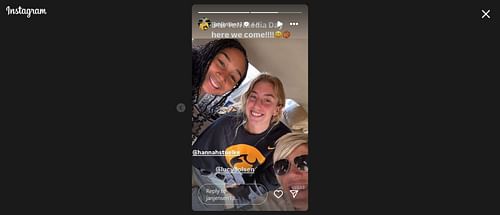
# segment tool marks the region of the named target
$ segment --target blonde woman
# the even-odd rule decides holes
[[[273,167],[277,178],[281,187],[274,192],[274,191],[268,193],[267,198],[264,196],[254,201],[254,203],[252,210],[269,211],[308,211],[308,135],[304,133],[289,133],[278,139],[273,157],[274,163]]]
[[[249,206],[251,201],[269,190],[273,190],[279,186],[272,165],[272,157],[277,139],[291,130],[279,121],[285,102],[285,94],[282,83],[277,77],[264,73],[253,80],[248,90],[242,97],[242,104],[240,110],[236,113],[226,114],[217,120],[203,132],[193,146],[193,167],[200,173],[196,177],[204,184],[225,185],[219,189],[226,188],[235,198],[233,202],[235,209]],[[204,180],[204,176],[212,179]],[[195,196],[192,201],[196,201]]]

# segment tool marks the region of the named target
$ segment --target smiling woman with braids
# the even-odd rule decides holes
[[[248,61],[246,51],[243,47],[237,40],[229,39],[221,39],[212,41],[202,46],[193,48],[192,51],[192,101],[193,105],[192,116],[192,145],[206,127],[219,117],[218,112],[229,96],[234,90],[240,86],[246,76],[248,67]]]

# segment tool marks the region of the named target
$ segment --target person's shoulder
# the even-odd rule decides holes
[[[216,120],[223,121],[236,120],[238,118],[237,114],[233,113],[225,113],[227,114],[220,115],[220,117]]]
[[[269,138],[274,141],[275,140],[276,140],[282,136],[286,134],[291,132],[291,131],[286,125],[281,122],[277,123],[279,124],[274,125],[271,131],[270,130],[270,134]]]
[[[280,121],[277,125],[276,124],[275,130],[280,131],[284,133],[290,133],[291,131],[285,124]]]
[[[220,116],[214,123],[219,125],[230,125],[232,126],[236,124],[241,123],[242,120],[240,115],[236,113],[234,113],[230,112],[232,113],[227,113],[223,115]]]

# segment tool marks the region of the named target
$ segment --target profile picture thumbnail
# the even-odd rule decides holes
[[[207,30],[211,27],[211,23],[210,19],[206,17],[203,17],[199,19],[198,24],[199,29],[203,31]]]

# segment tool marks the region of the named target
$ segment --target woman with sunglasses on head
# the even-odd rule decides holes
[[[222,39],[209,42],[202,46],[192,48],[192,135],[192,144],[205,128],[219,117],[218,111],[226,101],[228,97],[245,79],[248,67],[248,61],[245,48],[236,40],[232,39]]]
[[[263,202],[263,204],[254,204],[252,210],[269,211],[306,211],[308,208],[308,135],[303,133],[288,133],[277,140],[276,147],[273,157],[274,163],[273,168],[280,185],[280,188],[275,192],[269,192],[267,198],[261,197],[253,202]]]
[[[283,107],[285,103],[285,95],[282,83],[277,77],[264,73],[253,80],[247,92],[243,95],[241,100],[242,104],[238,112],[233,114],[227,114],[218,119],[203,132],[193,146],[193,153],[205,151],[225,151],[225,156],[193,156],[193,165],[195,172],[199,171],[195,176],[200,184],[212,183],[225,185],[219,189],[226,189],[235,196],[234,209],[241,210],[250,206],[251,201],[269,190],[273,190],[279,186],[274,174],[272,158],[276,140],[285,134],[290,132],[289,128],[280,121]],[[193,196],[193,202],[198,199]]]

